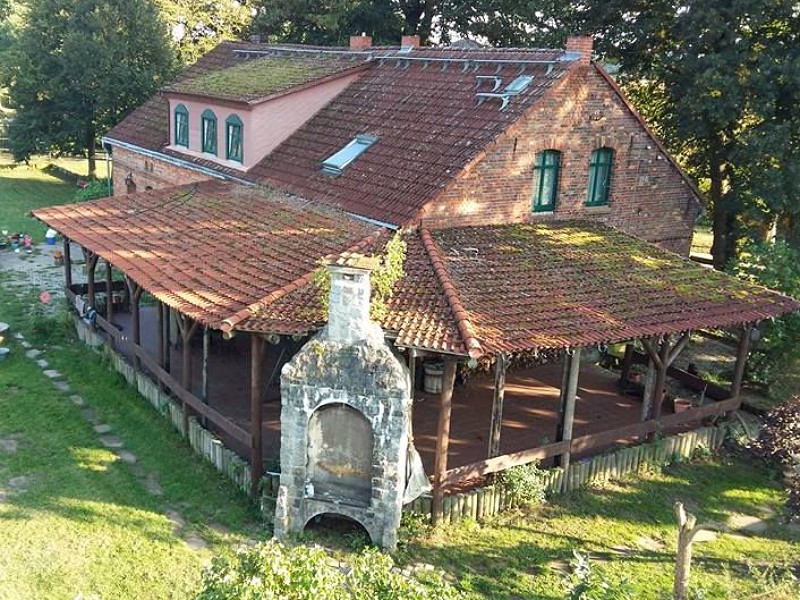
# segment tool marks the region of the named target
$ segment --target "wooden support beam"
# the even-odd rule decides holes
[[[251,391],[250,396],[251,430],[252,441],[251,448],[251,496],[256,497],[258,493],[263,470],[262,443],[262,416],[261,381],[264,345],[264,339],[257,335],[251,335],[251,371],[250,375]]]
[[[751,324],[745,324],[739,337],[736,359],[730,392],[733,399],[740,395],[745,368],[750,346],[751,335],[753,327]]]
[[[670,340],[667,335],[661,342],[659,350],[654,389],[653,390],[653,400],[651,404],[651,418],[658,419],[661,415],[664,396],[664,387],[666,383],[666,373],[669,365],[668,360],[670,352]]]
[[[140,300],[144,289],[134,281],[129,279],[128,284],[131,291],[132,330],[133,340],[133,344],[138,347],[141,346],[140,306]],[[141,369],[141,362],[135,353],[133,360],[134,369],[138,371]]]
[[[208,404],[209,396],[208,385],[209,387],[208,372],[209,355],[210,345],[210,329],[206,326],[203,330],[203,345],[202,368],[202,387],[201,398],[204,403]]]
[[[561,404],[559,429],[557,442],[568,442],[572,440],[580,367],[581,348],[575,348],[572,354],[568,354],[564,366],[564,375],[562,379],[562,387],[560,392]],[[569,467],[571,455],[569,451],[566,451],[556,459],[557,464],[565,470]]]
[[[620,381],[622,385],[626,385],[629,379],[631,367],[632,367],[635,353],[635,348],[633,343],[626,343],[621,365]]]
[[[71,288],[73,282],[72,279],[72,270],[71,247],[69,238],[64,237],[63,242],[64,270],[65,268],[65,285],[67,289]]]
[[[443,486],[447,469],[450,427],[452,407],[452,399],[457,365],[455,357],[447,356],[444,360],[444,369],[440,399],[440,406],[437,433],[437,442],[435,460],[435,468],[433,490],[433,510],[432,519],[434,526],[442,521],[443,514],[444,491]]]
[[[191,392],[191,340],[198,324],[187,316],[179,315],[178,321],[179,327],[182,337],[182,359],[181,384],[184,389]],[[187,403],[182,402],[184,430],[188,436],[188,420],[189,416]]]
[[[167,372],[171,372],[171,324],[172,316],[170,307],[162,304],[164,311],[164,337],[163,341],[164,363],[163,369]]]
[[[112,267],[110,262],[105,261],[105,278],[106,300],[106,318],[109,322],[113,322],[113,304],[112,281]]]
[[[163,369],[165,365],[164,331],[165,309],[164,303],[157,299],[157,346],[158,344],[157,355],[158,365]]]
[[[417,350],[413,348],[409,348],[408,352],[409,354],[408,361],[408,365],[410,377],[410,394],[413,401],[416,386],[416,374]]]
[[[493,401],[488,451],[488,458],[492,458],[500,454],[500,449],[502,426],[502,421],[507,365],[507,357],[503,352],[496,355],[495,365]]]
[[[90,307],[95,308],[96,310],[95,282],[95,270],[98,259],[97,255],[93,253],[87,253],[87,259],[86,263],[87,273],[87,297]]]

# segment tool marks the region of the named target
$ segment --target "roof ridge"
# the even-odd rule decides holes
[[[464,344],[470,357],[477,358],[483,356],[484,352],[480,342],[477,337],[473,326],[461,301],[456,288],[445,266],[435,242],[428,228],[420,228],[420,234],[425,250],[428,255],[435,274],[444,292],[448,304],[455,318],[458,329],[464,340]]]
[[[314,277],[316,270],[312,270],[304,275],[273,291],[262,298],[238,311],[221,322],[220,329],[226,333],[230,333],[236,326],[249,317],[253,315],[255,311],[262,310],[279,299],[311,282]],[[329,254],[322,258],[323,260],[347,253],[355,252],[376,241],[386,229],[382,228],[341,252]]]

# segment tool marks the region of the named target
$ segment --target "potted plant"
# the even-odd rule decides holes
[[[53,256],[54,262],[56,266],[62,266],[64,263],[64,256],[63,251],[59,250],[54,250],[52,254],[53,254]]]

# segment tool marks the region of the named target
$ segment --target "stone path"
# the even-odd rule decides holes
[[[63,393],[80,412],[82,418],[91,425],[99,443],[113,452],[122,463],[130,466],[143,488],[152,496],[159,497],[163,495],[163,490],[158,480],[158,473],[147,472],[139,466],[136,454],[125,448],[124,440],[115,434],[112,426],[101,421],[95,410],[87,406],[85,400],[81,395],[72,393],[69,383],[59,371],[51,368],[47,360],[42,357],[47,355],[47,349],[34,348],[20,333],[15,333],[13,337],[19,345],[26,349],[25,356],[36,363],[43,375],[50,380],[55,389]],[[172,508],[167,508],[164,512],[165,517],[173,524],[174,533],[180,537],[191,550],[203,551],[208,549],[208,544],[201,536],[187,528],[185,520],[181,514]],[[32,482],[32,477],[22,475],[9,479],[0,489],[0,503],[6,502],[11,494],[24,493]],[[15,453],[20,445],[19,436],[12,435],[0,439],[0,453]]]

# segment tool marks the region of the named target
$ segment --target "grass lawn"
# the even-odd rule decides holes
[[[564,598],[561,582],[565,565],[571,560],[573,550],[590,553],[596,570],[616,582],[625,576],[632,584],[636,600],[671,598],[674,552],[677,528],[672,511],[673,503],[680,499],[701,522],[726,523],[732,515],[739,514],[764,518],[769,527],[763,534],[720,534],[714,541],[695,543],[692,577],[693,587],[702,589],[705,599],[741,599],[773,589],[765,599],[796,598],[800,588],[795,587],[780,596],[770,581],[790,568],[797,569],[800,562],[800,534],[781,523],[783,493],[769,475],[736,457],[681,465],[557,499],[537,511],[505,515],[483,524],[470,522],[442,529],[410,542],[404,551],[410,559],[430,562],[463,579],[480,597],[498,599],[536,598],[553,600]]]
[[[74,187],[33,167],[18,166],[12,167],[0,168],[0,231],[19,232],[29,233],[37,241],[42,241],[46,230],[42,223],[28,216],[29,212],[35,208],[68,202],[72,200],[75,191]]]

